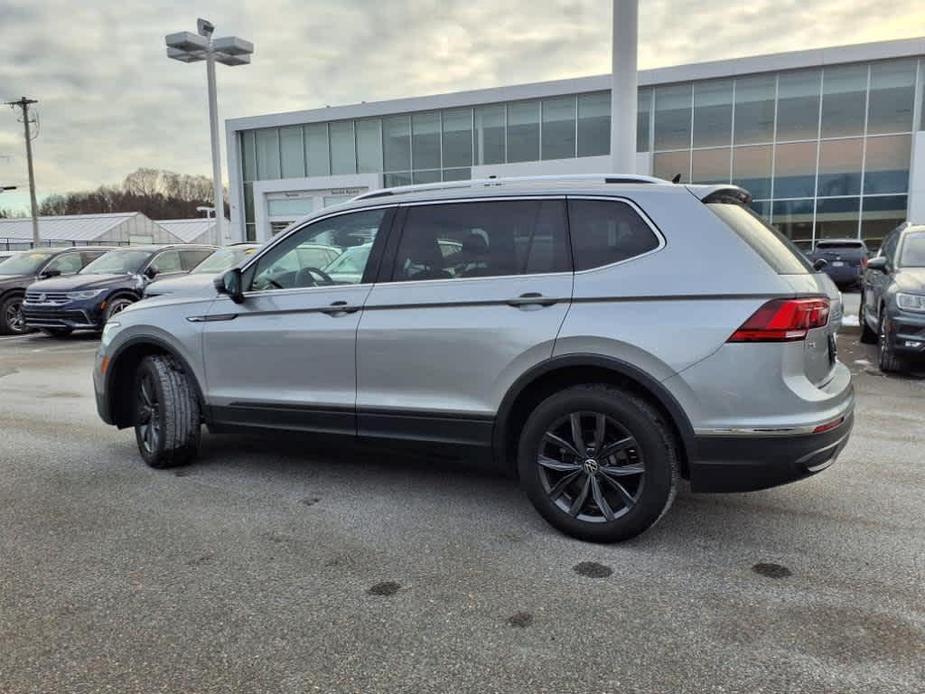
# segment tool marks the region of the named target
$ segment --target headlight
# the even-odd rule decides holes
[[[121,326],[121,324],[117,321],[113,320],[109,320],[104,325],[101,337],[101,346],[107,346]]]
[[[898,307],[903,310],[915,312],[925,312],[925,295],[919,295],[903,293],[896,293],[896,298]]]
[[[72,300],[86,300],[91,299],[101,294],[107,290],[105,289],[95,289],[91,290],[73,291],[67,293],[68,298]]]

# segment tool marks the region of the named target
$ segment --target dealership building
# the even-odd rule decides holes
[[[752,192],[754,209],[794,240],[806,245],[819,238],[861,237],[876,245],[886,232],[907,218],[925,222],[925,133],[923,129],[923,83],[925,79],[925,38],[800,51],[639,71],[636,173],[699,183],[737,183]],[[610,75],[588,77],[232,119],[226,121],[233,239],[263,241],[304,215],[373,188],[487,177],[610,171]]]

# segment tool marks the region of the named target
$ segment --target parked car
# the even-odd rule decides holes
[[[817,241],[813,250],[809,255],[811,262],[825,261],[821,266],[821,271],[825,273],[841,288],[853,288],[859,284],[870,254],[864,241],[857,239],[828,239]]]
[[[184,245],[137,246],[111,250],[95,259],[74,275],[37,281],[27,288],[22,306],[26,327],[40,329],[52,336],[65,336],[76,330],[100,330],[110,318],[141,298],[145,285],[155,278],[184,275],[215,251],[215,247]]]
[[[894,372],[903,370],[910,360],[921,359],[925,353],[925,226],[905,223],[885,237],[877,256],[868,262],[863,278],[860,307],[861,341],[878,345],[878,365],[882,372]]]
[[[107,247],[69,247],[67,248],[45,248],[17,252],[0,263],[0,334],[23,334],[30,331],[23,318],[22,305],[27,287],[39,279],[73,275],[85,266],[111,249]]]
[[[617,541],[645,531],[667,511],[682,477],[698,492],[758,490],[813,475],[833,464],[853,425],[854,397],[849,370],[836,359],[834,335],[842,312],[840,292],[788,240],[750,211],[748,193],[729,185],[677,185],[644,176],[470,181],[374,192],[300,222],[215,282],[220,296],[195,300],[160,297],[129,307],[105,328],[94,372],[98,410],[105,423],[134,428],[141,458],[155,469],[185,464],[196,455],[203,421],[213,432],[283,430],[479,447],[505,469],[516,473],[535,507],[555,528],[588,541]],[[350,252],[361,229],[372,242],[360,275],[341,282],[305,266],[281,286],[272,273],[283,260],[297,264],[300,246],[320,240]],[[448,256],[441,250],[447,242],[459,248]]]
[[[219,249],[209,256],[187,274],[159,279],[155,279],[144,288],[144,297],[148,298],[168,294],[210,293],[214,292],[213,281],[214,277],[237,265],[252,254],[259,248],[259,244],[245,243],[238,243]]]
[[[20,250],[10,250],[0,249],[0,264],[7,259],[24,251]]]

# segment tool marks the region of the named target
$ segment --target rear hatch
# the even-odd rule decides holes
[[[701,199],[719,218],[760,256],[781,278],[792,292],[790,296],[794,298],[826,297],[829,304],[829,315],[825,324],[809,329],[802,340],[788,342],[794,349],[785,351],[785,359],[798,358],[806,378],[818,387],[830,380],[835,363],[837,349],[835,335],[840,324],[843,310],[841,294],[832,280],[823,273],[814,271],[810,261],[788,238],[769,225],[749,208],[750,197],[744,190],[733,187],[712,190]]]
[[[824,259],[833,267],[840,267],[849,266],[855,268],[860,268],[867,257],[866,248],[862,242],[844,241],[835,242],[819,241],[811,256],[813,260]]]

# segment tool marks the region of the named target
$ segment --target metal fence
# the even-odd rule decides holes
[[[76,247],[105,245],[106,246],[130,246],[130,241],[78,241],[56,240],[40,241],[37,247],[44,248]],[[0,238],[0,250],[29,250],[36,247],[33,242],[14,238]]]

